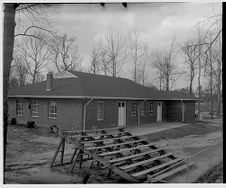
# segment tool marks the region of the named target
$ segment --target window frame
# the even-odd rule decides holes
[[[50,101],[49,103],[48,114],[48,118],[53,119],[57,119],[57,102],[53,101]]]
[[[103,101],[99,101],[98,103],[97,101],[97,121],[103,121],[104,119],[104,102]],[[102,105],[102,110],[100,107],[99,109],[100,105]]]
[[[39,101],[37,100],[32,100],[31,103],[31,111],[32,117],[39,117]],[[34,107],[35,105],[35,109]]]
[[[137,107],[136,103],[131,103],[131,115],[132,117],[136,117],[137,115]],[[133,108],[134,106],[134,110],[133,112]]]
[[[145,106],[146,108],[146,103],[145,102],[141,102],[140,109],[140,114],[141,116],[145,116],[146,112],[145,108],[146,110]]]
[[[23,116],[23,100],[19,99],[17,99],[16,102],[16,115],[19,116]],[[19,109],[20,107],[20,111]],[[19,104],[20,104],[20,105],[19,106]],[[20,112],[20,113],[19,114],[19,112]]]
[[[153,113],[153,102],[151,100],[149,103],[149,107],[148,111],[149,115],[152,115]]]

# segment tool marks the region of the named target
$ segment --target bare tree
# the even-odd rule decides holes
[[[183,52],[185,56],[185,61],[184,61],[189,67],[189,76],[190,84],[189,88],[190,94],[193,94],[193,82],[195,75],[195,70],[197,67],[197,61],[196,61],[198,57],[200,57],[199,55],[198,46],[193,46],[194,43],[195,42],[190,39],[191,40],[189,40],[185,42],[183,47],[182,48]]]
[[[32,79],[32,83],[35,83],[37,79],[37,74],[45,67],[46,67],[50,56],[49,51],[46,45],[43,41],[36,38],[26,38],[24,41],[23,45],[21,48],[21,54],[27,68],[28,73],[31,77]],[[43,35],[40,33],[36,34],[34,34],[40,38],[43,38]]]
[[[133,65],[134,63],[133,78],[135,82],[139,82],[137,77],[138,71],[140,72],[139,78],[140,76],[141,78],[143,71],[139,71],[138,69],[138,65],[139,66],[141,62],[140,61],[143,55],[143,51],[141,49],[141,42],[139,40],[139,36],[140,38],[138,31],[134,30],[135,31],[130,32],[129,36],[130,46],[130,54],[132,61]]]
[[[26,84],[26,80],[28,75],[28,71],[26,66],[25,65],[23,60],[22,57],[21,57],[18,55],[17,54],[14,58],[13,65],[12,65],[15,72],[15,75],[18,81],[19,86],[24,86]]]
[[[152,52],[152,64],[160,73],[160,79],[164,79],[163,80],[165,84],[165,90],[168,91],[172,89],[175,84],[175,83],[177,80],[182,74],[181,72],[177,71],[177,68],[173,61],[174,57],[175,59],[175,54],[173,54],[174,46],[174,40],[173,38],[169,51],[158,51],[156,50]]]
[[[71,37],[67,37],[69,36],[66,34],[62,35],[60,35],[53,37],[51,37],[50,42],[50,49],[54,64],[58,72],[60,72],[68,70],[73,71],[73,70],[77,70],[81,68],[81,63],[82,59],[78,51],[78,46],[75,45],[75,38]]]
[[[147,84],[145,83],[146,77],[146,71],[147,67],[151,62],[151,53],[147,43],[146,42],[142,44],[142,50],[141,48],[142,52],[141,61],[140,67],[138,67],[138,76],[141,81],[139,82],[142,83],[143,85]]]
[[[104,55],[104,59],[108,61],[104,61],[104,69],[106,74],[109,74],[115,77],[119,75],[122,68],[125,62],[127,56],[127,52],[125,47],[125,40],[123,36],[118,32],[117,31],[112,29],[113,28],[109,28],[105,33],[105,38],[104,36],[105,41],[102,43],[103,45],[101,54]]]
[[[94,45],[91,52],[90,57],[91,61],[90,72],[91,72],[95,74],[99,73],[100,71],[100,47],[99,47],[96,45]]]

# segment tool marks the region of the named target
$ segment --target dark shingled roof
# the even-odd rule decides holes
[[[37,97],[40,96],[48,98],[49,97],[82,97],[80,98],[88,97],[86,98],[93,97],[120,98],[148,99],[159,100],[178,100],[182,99],[189,100],[195,100],[198,99],[188,94],[184,94],[179,92],[170,92],[160,91],[147,87],[138,84],[128,79],[124,78],[119,78],[101,75],[90,74],[81,72],[73,71],[72,74],[78,77],[64,78],[55,78],[53,81],[53,90],[49,91],[46,91],[46,81],[41,82],[10,90],[8,97],[19,96],[28,96],[32,97],[33,96]]]

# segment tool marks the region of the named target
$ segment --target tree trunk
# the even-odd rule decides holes
[[[4,16],[3,43],[3,99],[4,107],[3,105],[4,111],[4,131],[3,135],[4,153],[4,160],[3,158],[4,166],[4,170],[5,168],[6,146],[7,144],[7,137],[8,117],[8,91],[9,77],[11,65],[13,58],[14,39],[15,21],[15,14],[16,4],[4,4]]]
[[[190,91],[189,89],[191,96],[193,93],[193,80],[194,76],[193,72],[193,68],[191,65],[191,69],[190,72],[191,70],[190,77]]]
[[[200,54],[199,56],[199,65],[198,80],[198,93],[199,99],[201,99],[201,65]],[[200,100],[198,102],[198,110],[200,113],[201,109]]]
[[[209,50],[210,54],[210,98],[211,102],[210,100],[211,104],[211,119],[213,119],[213,70],[212,57],[212,53],[211,46]]]
[[[217,82],[218,80],[217,85],[217,113],[218,117],[220,117],[221,107],[221,65],[219,62],[218,67],[218,72],[217,70],[218,74],[217,77],[218,75]]]
[[[167,74],[166,79],[166,91],[169,91],[169,76]]]

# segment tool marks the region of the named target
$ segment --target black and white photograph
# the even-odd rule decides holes
[[[13,2],[9,0],[2,2],[2,88],[2,148],[3,184],[9,185],[24,184],[61,184],[88,184],[119,184],[149,185],[158,184],[200,184],[223,185],[223,121],[222,36],[222,13],[223,3],[219,1],[182,2],[122,1],[79,1]]]

